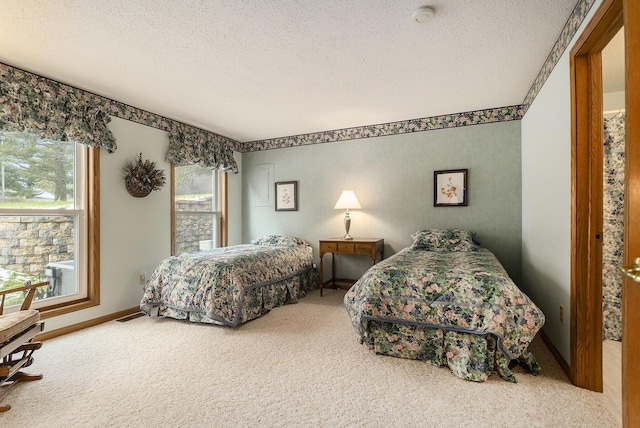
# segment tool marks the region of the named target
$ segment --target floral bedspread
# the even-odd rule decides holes
[[[527,347],[544,323],[545,317],[538,307],[514,284],[500,263],[489,250],[478,247],[476,251],[438,252],[406,248],[369,269],[357,283],[345,295],[344,302],[355,330],[366,345],[378,348],[375,337],[380,337],[379,325],[393,323],[399,325],[425,327],[437,330],[442,341],[442,332],[471,333],[471,340],[488,336],[502,354],[495,357],[503,367],[497,369],[501,376],[514,381],[507,366],[511,360],[518,359],[528,361],[530,367],[538,367],[534,357],[527,351]],[[390,330],[383,334],[383,340],[388,343],[397,342],[397,337],[389,341]],[[486,375],[478,376],[468,374],[469,380],[484,380]],[[473,369],[473,346],[469,362],[465,363]],[[459,349],[450,349],[446,353],[455,355]],[[487,356],[478,356],[479,360]],[[453,348],[457,346],[454,340]]]
[[[140,305],[141,310],[149,315],[168,316],[195,321],[235,326],[258,316],[273,306],[296,301],[305,295],[307,288],[317,276],[311,246],[278,246],[245,244],[185,254],[168,258],[161,262],[148,279]],[[277,304],[265,305],[264,301],[270,299],[271,292],[282,295],[272,299]]]

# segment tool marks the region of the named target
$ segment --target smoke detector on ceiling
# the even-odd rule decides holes
[[[412,19],[415,23],[420,24],[425,24],[433,18],[434,14],[434,9],[429,6],[423,6],[418,8],[414,11],[412,15]]]

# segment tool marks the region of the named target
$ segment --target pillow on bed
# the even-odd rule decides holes
[[[303,239],[291,236],[275,235],[266,235],[251,241],[251,244],[258,245],[283,246],[304,246],[309,244]]]
[[[419,231],[411,235],[414,241],[410,249],[418,249],[430,251],[452,251],[456,252],[465,251],[477,251],[477,246],[473,239],[473,232],[465,229],[434,229]]]

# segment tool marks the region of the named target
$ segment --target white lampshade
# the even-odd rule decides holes
[[[361,206],[355,194],[352,190],[343,190],[343,191],[333,209],[361,209]]]

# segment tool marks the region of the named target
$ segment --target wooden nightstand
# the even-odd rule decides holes
[[[335,254],[354,254],[367,255],[372,259],[372,264],[376,264],[377,255],[380,254],[380,261],[384,256],[384,239],[374,238],[356,238],[349,240],[344,240],[340,238],[330,238],[319,241],[319,247],[320,265],[319,269],[320,283],[320,293],[322,297],[322,291],[325,285],[331,284],[334,289],[338,287],[340,288],[347,289],[358,280],[350,279],[341,279],[335,278]],[[323,256],[327,253],[332,253],[332,278],[323,282]]]

